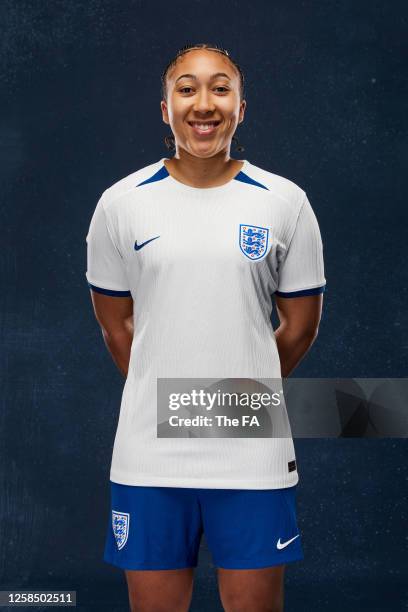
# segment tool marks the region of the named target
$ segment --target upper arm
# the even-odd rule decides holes
[[[86,275],[89,286],[98,293],[113,297],[130,297],[131,293],[127,276],[125,263],[113,234],[112,228],[110,227],[108,217],[104,207],[104,196],[103,194],[97,205],[92,218],[86,239],[87,245],[87,268]]]
[[[324,273],[323,246],[318,223],[309,201],[305,194],[292,237],[284,260],[280,263],[278,272],[279,276],[277,289],[274,296],[280,321],[303,333],[315,335],[319,326],[322,311],[323,299],[323,294],[326,284]]]
[[[301,334],[313,335],[317,333],[322,311],[323,298],[326,282],[324,274],[323,245],[317,220],[308,199],[305,193],[294,231],[285,257],[278,270],[279,274],[278,287],[274,296],[280,321],[290,326]]]
[[[290,299],[280,297],[275,295],[275,301],[280,322],[286,326],[291,328],[294,332],[300,335],[309,335],[313,338],[317,333],[321,317],[323,298],[323,294],[317,294],[317,295],[298,297]]]
[[[86,275],[91,294],[95,315],[101,327],[109,333],[113,333],[117,330],[123,329],[123,325],[130,322],[133,312],[133,301],[128,282],[125,264],[112,232],[104,206],[104,194],[100,199],[94,212],[86,239],[87,245],[87,270]]]
[[[108,333],[112,335],[123,330],[123,327],[131,328],[133,325],[133,299],[130,297],[113,297],[91,290],[91,297],[96,318],[101,327]]]
[[[321,294],[325,291],[326,280],[324,274],[323,245],[318,223],[308,199],[305,194],[292,236],[285,255],[278,268],[278,284],[276,292],[276,296],[283,298],[296,298]]]

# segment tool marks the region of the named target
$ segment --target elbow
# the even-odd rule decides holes
[[[313,343],[318,335],[319,328],[318,324],[310,325],[305,325],[291,324],[288,322],[283,322],[279,329],[289,337],[289,336],[295,341],[309,343]]]
[[[306,328],[303,333],[303,335],[304,339],[309,341],[311,345],[314,342],[318,335],[319,329],[319,325],[308,328]]]
[[[107,344],[116,344],[125,338],[129,336],[130,331],[125,325],[120,327],[115,326],[114,328],[107,328],[101,325],[101,331],[104,339]]]
[[[119,339],[125,336],[133,335],[134,327],[133,316],[128,317],[104,319],[105,320],[98,320],[99,326],[103,335],[104,339]]]

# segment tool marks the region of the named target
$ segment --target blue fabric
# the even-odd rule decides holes
[[[87,284],[92,291],[109,296],[116,297],[130,297],[132,293],[128,290],[124,291],[120,291],[101,288],[94,285],[88,282]]]
[[[164,165],[153,175],[144,181],[138,184],[137,187],[164,179],[169,176],[167,169]]]
[[[326,284],[316,288],[291,292],[286,292],[276,291],[275,294],[280,297],[289,298],[308,296],[320,294],[326,292]]]
[[[289,488],[261,490],[235,489],[212,489],[136,486],[123,485],[111,482],[111,511],[109,517],[103,561],[123,569],[148,570],[177,569],[197,566],[200,543],[203,531],[216,566],[228,569],[252,569],[284,564],[304,558],[296,516],[296,485]],[[278,550],[277,545],[279,539],[284,548]],[[112,522],[113,511],[116,539]],[[292,542],[285,544],[294,537]]]
[[[241,171],[233,178],[236,180],[262,188],[268,190],[268,188],[264,185],[256,181],[243,172]]]

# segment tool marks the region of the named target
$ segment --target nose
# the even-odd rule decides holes
[[[208,91],[202,87],[199,92],[196,98],[194,106],[194,110],[198,113],[208,113],[214,111],[214,105],[211,101]]]

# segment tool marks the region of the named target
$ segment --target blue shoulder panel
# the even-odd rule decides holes
[[[143,185],[161,180],[169,176],[169,174],[164,164],[163,165],[154,175],[137,185],[137,187]]]
[[[243,172],[241,170],[234,178],[239,181],[245,182],[245,183],[260,187],[261,188],[268,190],[268,188],[262,184],[256,181]]]

